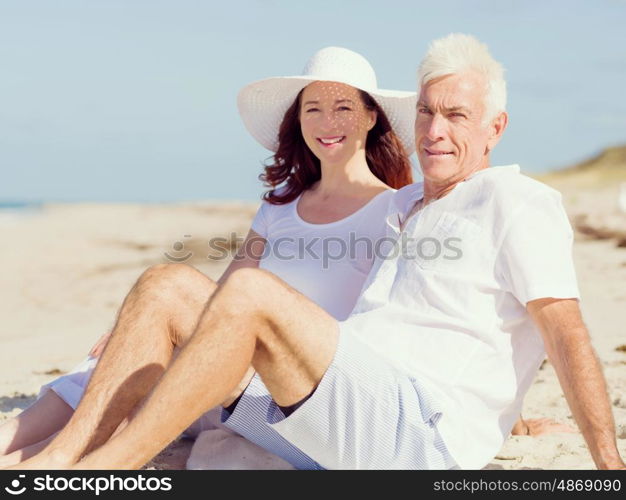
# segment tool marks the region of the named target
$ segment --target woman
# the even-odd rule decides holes
[[[240,251],[219,281],[240,267],[262,267],[273,272],[341,320],[349,315],[373,263],[376,242],[384,237],[387,207],[394,190],[413,182],[408,154],[413,151],[413,126],[416,95],[412,92],[378,90],[374,70],[362,56],[346,49],[330,47],[318,52],[308,61],[302,76],[272,78],[250,84],[240,92],[238,100],[240,113],[249,132],[265,147],[276,153],[261,177],[270,188]],[[45,386],[36,403],[0,428],[0,466],[17,463],[39,452],[71,417],[106,340],[106,335],[92,351],[92,355],[74,372]],[[315,464],[296,450],[293,455],[282,457],[299,467],[314,468]],[[263,396],[263,385],[258,377],[254,377],[248,388]]]

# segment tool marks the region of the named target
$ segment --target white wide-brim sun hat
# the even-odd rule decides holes
[[[315,81],[326,81],[343,83],[365,91],[378,103],[385,113],[393,130],[401,141],[409,155],[414,151],[414,126],[417,97],[416,92],[379,89],[374,69],[364,57],[357,53],[347,49],[338,47],[327,47],[316,52],[307,63],[301,76],[276,77],[260,80],[247,85],[238,93],[238,109],[245,126],[252,136],[263,146],[274,153],[278,147],[278,132],[286,111],[292,105],[300,91],[309,84]]]

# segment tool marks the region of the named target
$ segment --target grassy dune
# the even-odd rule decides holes
[[[613,186],[622,182],[626,182],[626,145],[607,148],[599,154],[579,164],[537,176],[538,179],[551,185],[565,185],[587,189],[600,189]]]
[[[620,185],[626,182],[626,145],[608,148],[596,156],[577,165],[540,175],[535,177],[560,191],[563,196],[563,201],[573,226],[577,232],[577,237],[598,240],[614,240],[616,245],[621,248],[626,247],[626,213],[619,207]]]

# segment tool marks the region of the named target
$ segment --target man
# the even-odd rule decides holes
[[[390,235],[397,244],[390,247],[386,258],[378,261],[350,318],[340,323],[267,271],[238,269],[216,290],[208,290],[199,273],[181,266],[156,267],[144,274],[125,301],[110,343],[72,420],[45,451],[22,467],[133,468],[143,465],[208,408],[233,402],[225,416],[235,429],[254,428],[249,438],[279,454],[281,446],[294,446],[324,468],[476,468],[484,466],[498,450],[511,429],[546,348],[574,415],[598,468],[624,468],[616,447],[614,425],[603,377],[579,311],[578,294],[571,257],[572,234],[557,192],[520,174],[518,167],[489,167],[489,155],[507,127],[506,93],[501,66],[492,59],[484,45],[465,35],[452,35],[434,42],[419,69],[420,94],[415,125],[416,145],[425,181],[400,190],[388,219]],[[273,396],[271,408],[255,413],[253,385],[242,391],[236,387],[251,363]],[[160,308],[171,296],[165,284],[180,297],[163,312]],[[205,308],[196,326],[189,324],[193,309]],[[186,344],[174,361],[172,347]],[[130,414],[128,424],[117,427]]]

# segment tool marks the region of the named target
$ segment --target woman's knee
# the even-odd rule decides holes
[[[165,263],[163,264],[157,264],[150,267],[144,271],[140,278],[140,281],[149,282],[177,282],[194,280],[198,278],[198,275],[205,276],[190,265],[179,263]]]
[[[160,264],[152,266],[145,271],[140,278],[138,283],[142,291],[159,296],[168,303],[172,303],[179,300],[188,301],[190,297],[201,298],[205,303],[215,290],[217,286],[215,282],[191,266],[184,264],[179,264],[169,263],[167,264]]]

